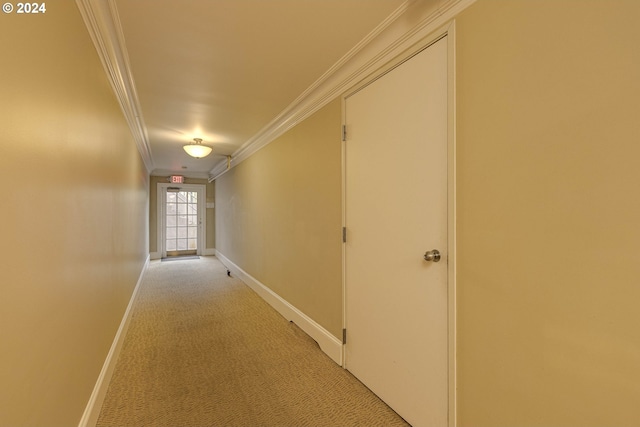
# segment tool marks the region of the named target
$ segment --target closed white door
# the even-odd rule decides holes
[[[350,371],[413,426],[446,426],[448,417],[447,208],[447,38],[444,37],[372,83],[345,99],[345,222],[347,233],[345,248],[345,293],[346,331],[345,366]],[[425,252],[438,250],[441,257],[437,263],[432,251],[432,260],[425,260]]]
[[[158,251],[162,257],[188,255],[202,255],[204,251],[206,231],[205,226],[206,209],[205,200],[206,186],[199,184],[180,184],[179,187],[164,183],[159,183],[157,187],[157,206],[158,230],[157,235]]]
[[[168,188],[166,194],[165,217],[165,246],[167,256],[194,255],[198,253],[198,237],[201,220],[198,207],[199,200],[198,195],[198,191],[183,190],[178,188]]]

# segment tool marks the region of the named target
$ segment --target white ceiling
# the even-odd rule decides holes
[[[141,119],[147,134],[155,176],[173,173],[196,177],[206,177],[216,164],[222,162],[263,129],[348,52],[406,1],[400,0],[115,0],[141,113]],[[190,158],[181,147],[195,137],[203,138],[204,144],[214,147],[213,154],[203,159]]]

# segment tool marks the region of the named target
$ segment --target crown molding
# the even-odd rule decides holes
[[[138,150],[149,174],[154,168],[148,137],[137,95],[126,48],[124,42],[124,38],[116,6],[113,0],[100,1],[96,0],[75,0],[102,63],[113,91],[120,106],[134,138]]]
[[[463,10],[477,0],[448,0],[427,2],[423,1],[407,0],[317,80],[277,116],[231,155],[231,161],[222,161],[212,168],[209,174],[211,181],[216,179],[298,124],[398,56],[450,21]]]

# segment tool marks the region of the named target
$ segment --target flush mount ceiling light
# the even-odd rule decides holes
[[[194,138],[194,143],[187,145],[183,146],[183,149],[191,156],[197,158],[202,158],[207,156],[212,152],[212,148],[201,144],[203,139],[199,138]]]

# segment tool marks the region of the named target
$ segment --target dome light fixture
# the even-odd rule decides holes
[[[212,148],[201,144],[203,140],[200,138],[194,138],[194,143],[183,146],[183,149],[191,156],[195,158],[202,158],[208,156],[212,152]]]

